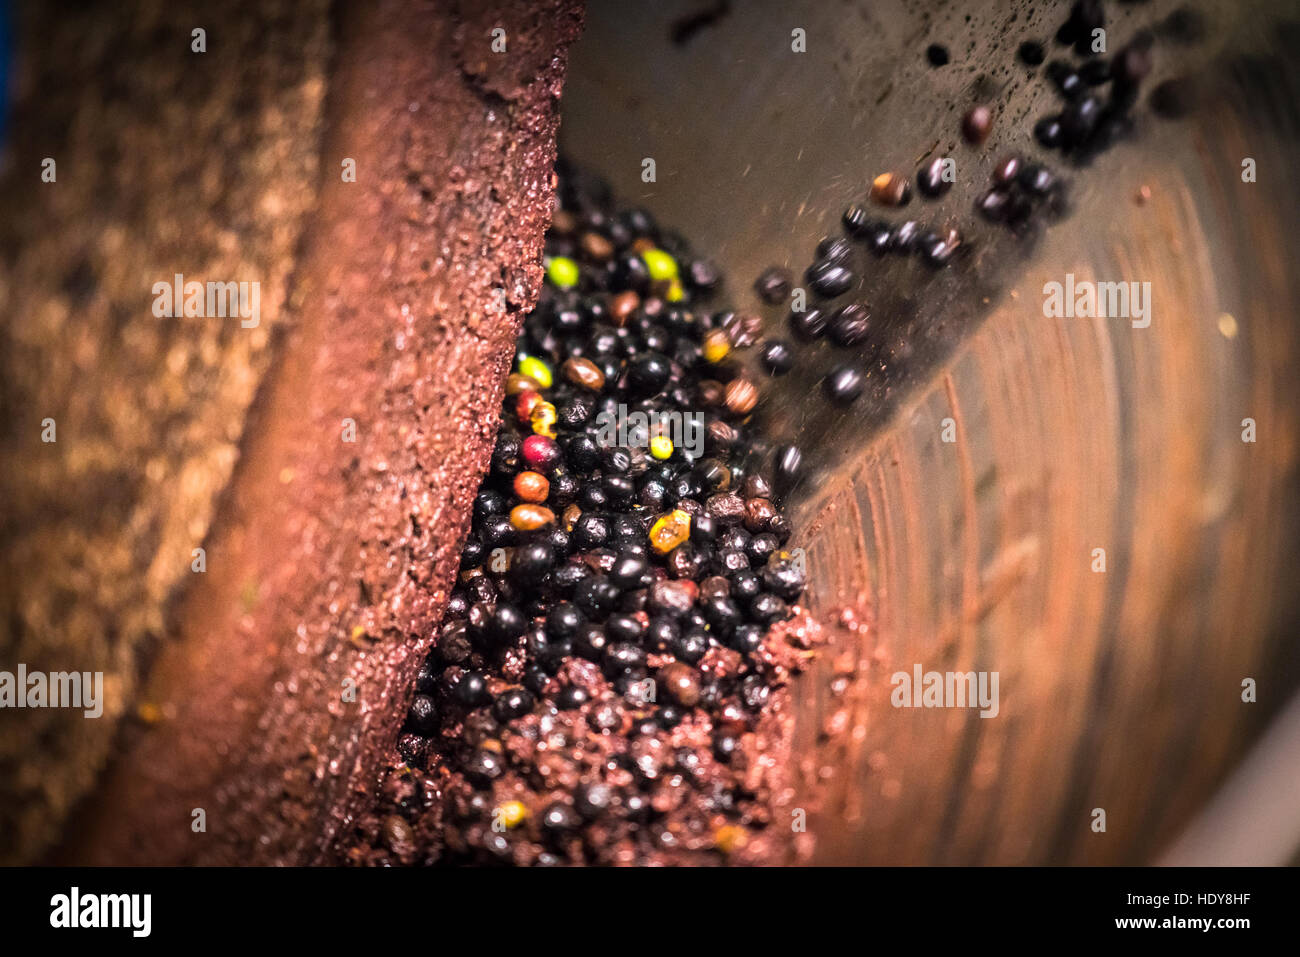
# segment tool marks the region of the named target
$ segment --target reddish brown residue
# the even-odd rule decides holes
[[[556,679],[584,688],[600,708],[534,712],[512,723],[508,735],[472,716],[446,723],[429,753],[407,764],[395,749],[390,753],[376,806],[360,816],[344,860],[360,866],[425,865],[491,860],[519,865],[576,863],[651,866],[755,865],[806,861],[815,847],[806,820],[813,808],[803,797],[792,752],[794,724],[790,683],[813,659],[826,634],[815,619],[796,606],[790,619],[771,628],[756,659],[747,660],[733,648],[713,647],[695,668],[658,653],[648,656],[667,693],[681,703],[698,701],[700,676],[729,681],[741,674],[760,675],[768,693],[749,723],[736,712],[692,710],[671,728],[650,734],[634,732],[654,711],[614,697],[599,666],[571,658],[560,669]],[[656,813],[651,823],[592,811],[578,833],[561,837],[541,824],[549,809],[568,806],[578,793],[599,785],[626,796],[639,780],[626,759],[634,760],[647,779],[644,795]],[[513,771],[491,782],[467,782],[455,750],[466,741],[507,756]],[[736,749],[723,760],[713,750],[718,735],[736,733]],[[508,807],[515,809],[507,840],[499,829],[498,816]],[[492,807],[492,820],[480,808]],[[502,690],[507,681],[492,678]]]
[[[302,863],[330,861],[339,833],[371,797],[382,756],[402,720],[415,672],[428,649],[455,570],[469,508],[494,438],[502,388],[520,322],[537,297],[543,234],[550,216],[556,109],[566,50],[581,26],[577,4],[504,2],[457,11],[393,1],[351,10],[332,92],[322,201],[288,307],[301,317],[259,408],[217,533],[208,546],[208,573],[181,609],[179,633],[158,657],[147,694],[165,717],[125,755],[106,782],[75,858],[96,863]],[[492,28],[506,29],[510,56],[491,53]],[[356,183],[339,180],[343,158],[356,160]],[[197,807],[206,812],[206,832],[191,829]]]
[[[795,749],[796,717],[790,681],[805,670],[823,651],[829,637],[821,622],[801,606],[795,606],[792,619],[774,625],[764,643],[764,657],[782,677],[774,688],[769,705],[764,708],[755,732],[754,760],[768,789],[771,825],[730,858],[730,863],[763,865],[807,863],[815,852],[816,836],[807,826],[807,817],[817,810],[817,790],[800,786],[799,754]]]

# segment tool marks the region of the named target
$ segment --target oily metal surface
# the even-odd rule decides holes
[[[935,278],[915,264],[859,259],[875,326],[868,393],[847,413],[831,409],[820,396],[820,379],[838,355],[823,343],[769,389],[761,411],[777,436],[801,443],[814,469],[795,503],[811,572],[810,605],[829,620],[851,605],[868,627],[840,632],[819,673],[800,685],[798,754],[824,862],[939,863],[1138,862],[1152,860],[1217,786],[1296,685],[1295,603],[1287,588],[1297,551],[1295,463],[1298,414],[1287,371],[1295,357],[1295,184],[1284,177],[1296,139],[1295,4],[1199,4],[1209,29],[1199,44],[1159,40],[1152,84],[1181,74],[1197,76],[1204,96],[1193,116],[1164,122],[1140,103],[1136,137],[1069,175],[1073,215],[1029,243],[979,225],[968,207],[998,157],[1014,149],[1038,155],[1029,129],[1056,101],[1042,78],[1014,61],[1021,40],[1050,41],[1069,4],[965,3],[961,5],[744,3],[676,44],[670,26],[700,4],[604,5],[594,9],[570,76],[561,148],[720,262],[731,279],[729,298],[783,333],[783,311],[761,306],[747,284],[770,263],[800,273],[847,203],[863,200],[872,175],[888,168],[910,171],[927,154],[956,156],[958,184],[942,202],[908,210],[924,220],[960,222],[978,249],[963,265]],[[919,663],[927,669],[1000,672],[1001,713],[891,708],[889,676]],[[1049,319],[1043,313],[1043,284],[1077,278],[1151,282],[1152,325],[1140,329],[1121,319]],[[1107,5],[1112,49],[1177,4]],[[959,144],[959,116],[978,99],[996,103],[994,135],[979,152]],[[931,69],[923,52],[932,41],[948,45],[953,62]],[[1241,701],[1244,678],[1268,689],[1254,705]],[[1242,183],[1243,157],[1274,174]],[[806,30],[808,54],[790,51],[793,28]],[[1241,441],[1245,418],[1262,428],[1254,443]],[[641,180],[644,158],[655,159],[656,182]],[[825,691],[836,676],[850,679],[838,698]],[[1105,833],[1091,829],[1098,807],[1109,815]]]

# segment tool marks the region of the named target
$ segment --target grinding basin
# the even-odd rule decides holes
[[[822,382],[846,354],[823,342],[800,349],[794,373],[768,380],[756,413],[774,445],[797,444],[805,466],[788,504],[810,578],[806,601],[829,643],[793,687],[794,775],[787,803],[807,812],[815,862],[840,864],[1294,863],[1300,762],[1297,560],[1296,215],[1300,13],[1295,3],[1106,4],[1110,49],[1151,28],[1156,50],[1129,136],[1084,162],[1039,150],[1030,131],[1057,102],[1043,74],[1016,59],[1022,41],[1051,43],[1068,3],[605,2],[583,13],[576,2],[291,4],[292,16],[250,1],[206,61],[178,60],[159,36],[188,35],[201,3],[88,4],[67,18],[29,5],[17,19],[7,170],[0,170],[0,412],[0,612],[3,661],[105,671],[109,690],[102,723],[46,713],[5,714],[0,752],[0,862],[336,864],[350,827],[366,813],[456,576],[475,491],[488,463],[515,341],[540,288],[558,115],[560,151],[716,261],[729,279],[721,299],[761,315],[766,333],[787,338],[786,311],[757,299],[751,282],[773,264],[797,277],[878,174],[953,156],[954,188],[906,214],[961,228],[968,241],[947,270],[856,252],[871,336],[853,358],[867,373],[865,393],[848,409],[827,402]],[[265,284],[261,326],[158,324],[147,312],[147,281],[199,268]],[[1068,214],[1018,235],[982,222],[971,207],[998,160],[1012,152],[1049,160],[1068,183]],[[895,707],[899,679],[921,671],[998,677],[995,709]],[[1141,315],[1064,319],[1048,308],[1051,288],[1076,282],[1134,282],[1144,291]],[[961,141],[962,116],[977,102],[993,106],[992,136],[978,150]],[[33,190],[30,172],[57,154],[60,188]],[[494,58],[489,43],[501,22],[518,57]],[[361,441],[341,445],[339,421],[356,414]],[[198,805],[214,823],[201,842],[189,830]],[[39,442],[42,416],[58,418],[59,444]],[[364,176],[340,181],[340,157],[355,159]],[[214,560],[192,576],[198,545]]]

